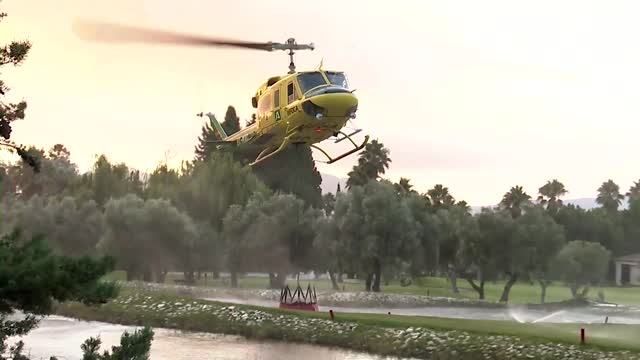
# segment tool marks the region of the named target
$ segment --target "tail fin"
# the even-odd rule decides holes
[[[221,125],[217,120],[215,117],[215,115],[211,113],[207,113],[206,116],[209,118],[210,122],[215,128],[220,135],[222,139],[223,140],[227,138],[228,136],[225,131]],[[202,112],[196,115],[202,117]]]

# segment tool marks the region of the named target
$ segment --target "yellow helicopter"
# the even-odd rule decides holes
[[[251,100],[253,108],[257,109],[256,122],[228,136],[222,127],[211,113],[206,113],[222,139],[214,142],[222,145],[232,145],[253,144],[262,149],[254,161],[249,164],[253,166],[283,151],[290,144],[305,144],[318,150],[326,156],[328,160],[323,162],[330,164],[362,150],[369,140],[368,134],[359,146],[351,137],[363,130],[355,129],[350,135],[343,131],[347,123],[356,117],[358,99],[350,89],[344,72],[323,70],[321,65],[314,71],[296,71],[294,60],[294,50],[315,50],[314,44],[298,44],[292,37],[284,43],[269,42],[261,43],[211,38],[136,27],[97,22],[82,21],[74,23],[74,32],[83,40],[110,42],[137,42],[200,46],[224,46],[266,51],[282,50],[287,51],[290,58],[289,71],[286,75],[274,76],[269,78],[260,86]],[[333,137],[337,143],[347,139],[354,145],[352,149],[336,157],[331,156],[316,144]],[[202,117],[203,113],[197,115]]]

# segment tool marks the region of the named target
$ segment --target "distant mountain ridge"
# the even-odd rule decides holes
[[[341,189],[345,190],[347,179],[345,178],[340,178],[336,176],[324,173],[320,173],[322,178],[321,189],[323,194],[330,193],[335,194],[337,189],[337,185],[340,183]]]
[[[600,207],[595,198],[579,198],[575,199],[563,199],[563,204],[571,204],[579,207],[586,210]],[[491,206],[472,206],[472,213],[476,213],[480,212],[483,207],[494,207],[498,205],[493,205]],[[626,199],[622,201],[620,209],[625,209],[628,207],[628,203]]]

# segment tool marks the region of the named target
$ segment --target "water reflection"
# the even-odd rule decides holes
[[[282,342],[264,342],[250,341],[242,337],[200,333],[187,333],[165,329],[154,329],[155,334],[150,356],[151,360],[301,360],[391,360],[396,358],[381,357],[318,346],[286,343]],[[126,330],[133,331],[134,327],[107,324],[103,323],[78,321],[62,317],[52,316],[43,320],[38,328],[21,339],[26,343],[25,349],[32,359],[48,359],[52,356],[67,360],[81,360],[80,344],[88,338],[99,335],[102,341],[102,349],[109,349],[114,345],[119,344],[120,335]],[[11,339],[11,344],[17,339]]]

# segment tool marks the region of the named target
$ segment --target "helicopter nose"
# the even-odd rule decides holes
[[[327,113],[326,115],[332,117],[349,116],[348,113],[358,105],[358,99],[351,93],[330,93],[328,94],[322,94],[311,97],[310,101],[314,104],[322,108],[326,109]]]

